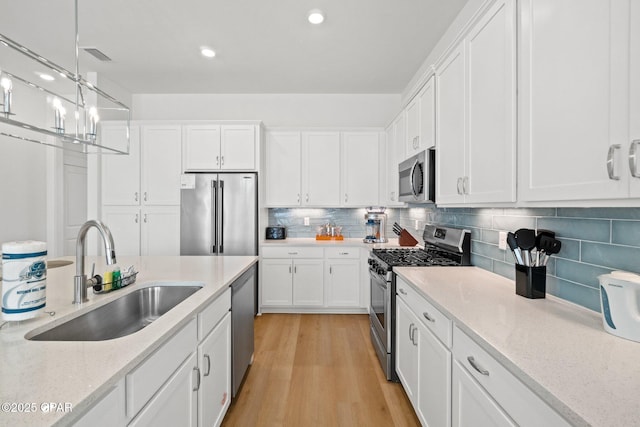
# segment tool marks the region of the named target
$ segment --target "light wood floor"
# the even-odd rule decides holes
[[[368,315],[265,314],[256,318],[254,361],[237,398],[231,406],[222,426],[420,426],[419,422],[400,384],[386,381],[370,341]]]

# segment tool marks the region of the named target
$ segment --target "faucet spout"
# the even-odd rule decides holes
[[[110,230],[105,224],[100,221],[94,220],[89,220],[82,225],[78,233],[76,245],[76,275],[74,278],[74,304],[79,304],[88,301],[87,294],[87,278],[84,271],[85,267],[85,241],[88,230],[94,227],[98,230],[103,241],[106,259],[106,263],[109,265],[116,263],[115,245]]]

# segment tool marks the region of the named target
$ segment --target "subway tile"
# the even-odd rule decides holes
[[[640,273],[640,248],[634,248],[630,247],[587,242],[582,242],[581,261],[588,263],[593,264],[607,268],[624,270],[633,272]]]
[[[515,268],[513,263],[504,262],[496,260],[494,260],[493,265],[493,272],[509,279],[515,280]],[[515,281],[514,283],[514,293],[515,291]]]
[[[559,238],[561,242],[561,247],[560,252],[552,257],[552,259],[557,258],[561,258],[579,261],[580,259],[580,241],[571,239]]]
[[[602,274],[606,274],[610,273],[611,269],[561,259],[557,259],[556,262],[555,276],[559,278],[575,282],[597,289],[599,288],[598,276]]]
[[[551,218],[539,218],[537,222],[538,228],[551,230],[556,232],[557,237],[564,237],[590,241],[609,242],[610,238],[610,220],[585,219]]]
[[[556,208],[511,208],[509,209],[504,209],[504,215],[509,216],[521,216],[544,217],[556,217]]]
[[[499,232],[494,230],[483,229],[481,235],[481,240],[484,242],[492,244],[498,245],[499,241]]]
[[[472,253],[471,256],[471,264],[473,265],[489,271],[492,271],[492,264],[493,262],[491,258],[486,257],[476,254]]]
[[[592,288],[558,278],[556,278],[557,283],[555,291],[557,292],[556,296],[587,308],[600,313],[600,294],[599,289]]]
[[[498,246],[494,245],[487,244],[479,241],[473,240],[471,247],[472,253],[498,260],[504,261],[505,257],[504,255],[505,251],[499,249]]]
[[[464,214],[458,214],[457,217],[457,224],[462,227],[470,227],[487,228],[491,228],[492,222],[492,216]]]
[[[534,229],[536,221],[534,217],[518,216],[493,216],[493,224],[492,228],[498,230],[504,230],[513,232],[521,228],[527,228]]]
[[[616,221],[612,221],[612,243],[636,246],[640,247],[640,221]]]
[[[631,219],[640,220],[640,208],[558,208],[557,217],[564,217],[589,218],[619,219]]]

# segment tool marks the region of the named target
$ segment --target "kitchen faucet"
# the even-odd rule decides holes
[[[84,251],[86,234],[91,227],[95,227],[100,232],[104,245],[107,265],[116,264],[116,258],[113,238],[109,229],[105,224],[100,221],[94,220],[88,220],[80,228],[77,239],[76,248],[76,274],[74,277],[74,297],[73,304],[80,304],[88,301],[87,294],[87,288],[96,284],[93,277],[87,281],[87,277],[84,271]]]

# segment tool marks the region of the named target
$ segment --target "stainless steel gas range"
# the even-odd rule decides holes
[[[371,293],[371,301],[369,314],[371,339],[388,381],[399,381],[395,369],[395,326],[396,308],[395,304],[396,286],[396,275],[393,271],[393,267],[408,266],[431,267],[436,266],[461,266],[470,265],[470,231],[464,229],[426,225],[423,234],[425,248],[403,248],[373,249],[368,261],[370,278]]]

